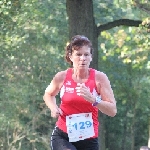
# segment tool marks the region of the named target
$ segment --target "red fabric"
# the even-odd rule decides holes
[[[77,84],[72,78],[72,68],[69,68],[67,71],[66,77],[64,81],[64,83],[62,87],[60,92],[61,102],[60,107],[63,112],[63,115],[61,116],[59,116],[58,120],[56,123],[57,126],[62,130],[67,133],[66,122],[66,116],[69,115],[81,113],[87,113],[92,112],[92,117],[94,126],[95,136],[92,138],[98,137],[98,128],[99,124],[98,119],[98,111],[97,107],[93,107],[91,103],[87,101],[83,98],[82,97],[77,95],[76,92],[75,87],[76,89]],[[94,89],[96,92],[95,75],[95,70],[90,68],[90,74],[88,79],[85,83],[86,86],[89,87],[91,92],[93,92]]]

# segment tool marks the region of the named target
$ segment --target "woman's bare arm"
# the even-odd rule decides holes
[[[49,86],[46,88],[45,93],[43,97],[43,99],[50,110],[51,112],[51,116],[55,118],[62,114],[62,112],[58,107],[57,105],[55,96],[58,94],[63,83],[66,75],[66,71],[60,71],[62,72],[58,72],[54,77]]]
[[[113,91],[111,87],[110,82],[108,78],[104,73],[97,71],[96,74],[96,81],[97,89],[101,96],[102,100],[97,106],[100,111],[105,114],[109,116],[113,116],[112,117],[116,115],[117,112],[116,103],[114,96]]]

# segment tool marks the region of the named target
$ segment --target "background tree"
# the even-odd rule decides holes
[[[0,63],[1,67],[0,72],[0,83],[1,87],[0,106],[0,149],[5,150],[24,150],[28,149],[32,150],[39,149],[45,150],[49,149],[49,136],[54,126],[56,120],[50,117],[49,109],[45,105],[42,99],[45,88],[49,83],[55,73],[68,67],[64,60],[64,48],[69,38],[75,34],[83,34],[89,37],[93,43],[95,51],[92,66],[104,72],[109,76],[115,95],[117,101],[118,113],[116,117],[110,118],[104,115],[100,114],[101,128],[102,129],[100,133],[102,146],[101,150],[132,149],[138,150],[141,145],[147,145],[148,139],[148,120],[150,112],[149,103],[150,94],[149,87],[150,82],[149,75],[150,68],[149,59],[150,61],[149,47],[150,43],[149,39],[149,15],[146,11],[142,11],[131,1],[104,1],[97,0],[91,1],[78,1],[72,0],[68,1],[58,0],[59,1],[51,0],[42,1],[36,0],[4,0],[0,2],[0,18],[1,27],[0,38]],[[141,4],[145,4],[141,1],[137,1]]]

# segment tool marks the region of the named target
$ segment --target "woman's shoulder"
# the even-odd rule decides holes
[[[96,70],[95,71],[95,79],[98,81],[103,81],[103,82],[107,80],[108,82],[108,77],[107,76],[104,72]]]
[[[57,73],[54,77],[57,81],[61,82],[62,80],[63,82],[65,78],[67,73],[67,70],[63,70],[65,71],[61,71]]]
[[[108,76],[104,73],[104,72],[96,70],[95,69],[95,74],[96,76],[104,78]]]

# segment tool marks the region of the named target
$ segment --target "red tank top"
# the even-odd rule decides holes
[[[63,116],[59,116],[58,120],[56,123],[57,126],[62,130],[67,133],[66,120],[66,116],[74,114],[84,113],[88,113],[92,112],[93,125],[94,125],[95,136],[92,138],[98,137],[98,128],[99,124],[98,119],[98,109],[97,107],[93,107],[91,103],[87,101],[83,98],[82,97],[77,95],[75,88],[77,87],[77,82],[75,82],[72,78],[72,68],[69,68],[67,71],[66,77],[64,81],[63,85],[60,91],[60,95],[61,101],[60,107],[63,112]],[[90,72],[88,80],[85,82],[85,86],[89,88],[91,93],[96,96],[98,94],[96,90],[95,75],[95,70],[91,68],[90,67]]]

